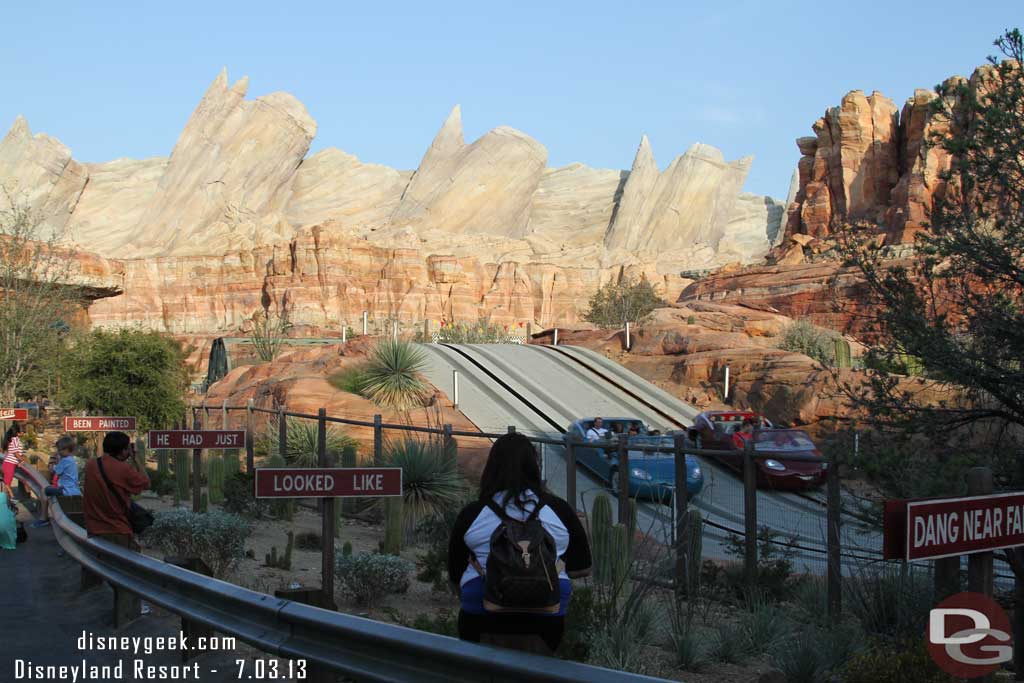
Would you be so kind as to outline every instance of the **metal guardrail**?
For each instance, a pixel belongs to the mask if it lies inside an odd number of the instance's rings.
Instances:
[[[358,680],[385,683],[453,682],[492,683],[527,681],[542,683],[575,683],[583,680],[595,683],[652,683],[665,680],[467,642],[417,630],[335,612],[263,594],[161,562],[102,540],[88,537],[86,531],[70,520],[60,507],[58,498],[51,498],[49,508],[57,540],[68,555],[106,581],[182,617],[234,637],[268,653],[292,659],[303,659]],[[15,474],[41,498],[47,481],[33,468],[22,463]]]

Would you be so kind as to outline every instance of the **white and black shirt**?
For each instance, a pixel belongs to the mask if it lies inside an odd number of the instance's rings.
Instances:
[[[600,441],[608,438],[608,430],[605,428],[590,427],[586,432],[585,437],[587,441]]]
[[[514,519],[525,520],[539,503],[542,507],[538,516],[546,531],[550,533],[555,542],[557,556],[564,564],[564,569],[560,571],[559,578],[566,579],[572,574],[588,570],[591,565],[591,555],[586,533],[575,512],[564,500],[552,495],[538,496],[528,489],[525,493],[525,509],[521,509],[515,500],[510,500],[505,508],[507,516]],[[450,581],[461,586],[480,576],[471,561],[473,557],[485,572],[489,553],[491,536],[501,522],[497,514],[482,501],[475,501],[464,508],[458,516],[454,525],[449,546],[448,569]],[[505,494],[495,494],[494,500],[500,506],[504,502]]]

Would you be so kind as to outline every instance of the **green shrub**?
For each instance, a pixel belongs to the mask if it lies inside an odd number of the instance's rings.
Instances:
[[[878,347],[872,347],[862,357],[862,363],[865,368],[891,374],[896,374],[916,377],[924,375],[924,365],[920,358],[903,352],[893,351]]]
[[[147,544],[160,549],[169,555],[184,557],[199,557],[210,567],[215,577],[222,578],[244,555],[244,544],[251,532],[250,523],[239,515],[217,511],[200,514],[181,509],[156,513],[154,523],[146,535]]]
[[[174,494],[176,487],[176,478],[169,472],[161,472],[160,470],[146,469],[150,480],[150,490],[160,496]]]
[[[952,683],[959,680],[941,671],[928,652],[925,641],[919,635],[914,639],[897,643],[875,642],[850,658],[846,664],[841,681],[845,683],[902,683],[913,680],[917,683]]]
[[[332,387],[341,391],[358,395],[363,395],[366,382],[366,373],[367,367],[365,363],[359,363],[361,364],[351,365],[330,376],[328,380]]]
[[[455,321],[448,323],[444,323],[438,333],[438,341],[455,344],[484,344],[507,343],[518,341],[514,334],[514,330],[510,330],[509,325],[501,325],[491,322],[490,317],[482,317],[476,323]],[[422,332],[417,332],[417,340],[428,342],[433,340],[423,338]]]
[[[686,671],[697,672],[708,663],[707,645],[693,624],[693,602],[688,603],[685,609],[673,600],[673,604],[669,607],[669,622],[668,649],[676,665]]]
[[[254,473],[244,472],[225,479],[224,486],[224,499],[222,507],[227,512],[238,514],[251,514],[255,512],[259,503],[254,496]]]
[[[419,568],[419,572],[416,577],[419,581],[431,584],[434,591],[443,593],[449,591],[447,565],[448,543],[458,510],[453,506],[440,515],[431,515],[420,522],[416,529],[416,536],[417,540],[427,545],[427,552],[418,556],[417,561]]]
[[[337,589],[339,596],[352,599],[358,606],[375,606],[385,595],[406,592],[409,586],[409,576],[414,568],[413,563],[397,556],[364,552],[347,556],[342,554],[336,555]]]
[[[934,607],[933,586],[927,574],[902,564],[897,567],[884,563],[881,568],[861,571],[857,576],[843,580],[844,603],[869,635],[896,640],[910,640],[924,632],[930,610]]]
[[[421,373],[425,366],[426,358],[423,352],[412,343],[387,339],[377,344],[366,367],[362,394],[380,406],[402,411],[422,406],[429,394],[429,388]]]
[[[318,466],[318,425],[316,421],[299,418],[287,418],[286,452],[281,455],[277,425],[276,421],[269,424],[261,438],[269,457],[283,456],[285,466],[313,468]],[[356,445],[356,441],[334,425],[329,423],[326,430],[327,440],[327,456],[335,462],[340,462],[342,452],[347,447]]]
[[[827,367],[835,366],[835,339],[840,338],[837,333],[817,327],[806,321],[795,321],[786,328],[779,343],[779,348],[808,356]]]
[[[295,537],[294,542],[295,547],[301,550],[316,551],[322,549],[322,539],[321,534],[313,531],[299,532]]]
[[[709,655],[716,661],[733,664],[738,664],[744,662],[754,654],[746,632],[739,624],[725,623],[719,625],[715,630],[709,650]]]
[[[446,636],[454,637],[458,637],[458,623],[457,614],[449,609],[442,609],[432,616],[425,614],[419,614],[412,623],[412,627],[419,630]]]
[[[636,280],[627,278],[616,282],[610,281],[600,288],[590,299],[588,311],[584,314],[583,319],[606,329],[622,328],[627,321],[635,325],[641,324],[657,308],[665,305],[652,286],[646,279]]]
[[[703,577],[720,586],[737,599],[749,601],[765,599],[778,600],[787,597],[793,570],[792,559],[795,554],[795,537],[781,542],[779,533],[766,526],[759,527],[757,543],[756,594],[750,596],[743,563],[734,563],[715,570],[716,565],[709,566],[706,561],[702,567],[702,571],[712,571],[715,575]],[[745,542],[743,538],[731,533],[727,538],[726,553],[742,560],[745,556]]]
[[[403,439],[386,443],[379,467],[402,467],[404,515],[406,535],[411,536],[419,521],[434,516],[443,516],[450,511],[459,508],[468,489],[458,469],[456,459],[439,438],[419,439],[408,437]]]
[[[590,649],[590,638],[597,629],[598,619],[594,590],[589,586],[584,586],[574,589],[566,612],[564,635],[556,654],[562,658],[580,662],[584,662],[588,660]]]

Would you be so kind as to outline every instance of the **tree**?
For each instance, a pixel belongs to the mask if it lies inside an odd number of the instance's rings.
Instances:
[[[68,321],[81,307],[81,294],[71,283],[73,257],[66,250],[56,247],[57,235],[46,241],[40,241],[42,221],[34,212],[7,197],[10,208],[0,211],[0,402],[10,406],[24,391],[24,384],[32,375],[50,368],[62,342],[60,337],[68,327]]]
[[[256,312],[251,318],[252,328],[250,338],[260,360],[264,362],[271,362],[278,356],[286,338],[286,333],[292,327],[286,312],[272,315],[269,310]]]
[[[584,315],[584,320],[591,322],[603,328],[616,329],[624,326],[626,322],[637,325],[646,319],[653,311],[664,303],[656,293],[652,285],[645,279],[636,280],[627,278],[616,281],[610,281],[600,288],[590,299],[590,308]]]
[[[137,417],[142,430],[165,427],[181,417],[185,410],[184,395],[189,383],[189,376],[185,364],[185,353],[180,344],[171,338],[158,333],[135,330],[108,331],[99,329],[82,336],[72,343],[65,362],[62,402],[67,408],[84,410],[94,414]]]
[[[936,198],[930,229],[917,237],[918,256],[911,267],[898,267],[882,262],[877,252],[862,249],[851,229],[842,238],[845,256],[863,274],[865,295],[881,338],[876,354],[915,359],[923,377],[911,390],[896,376],[874,373],[865,389],[850,393],[856,404],[871,416],[872,425],[904,438],[925,433],[939,451],[956,442],[984,460],[989,454],[1010,456],[989,461],[1005,480],[1024,481],[1019,452],[1019,435],[1024,424],[1024,189],[1024,50],[1020,31],[1011,29],[994,42],[1007,60],[989,59],[991,66],[971,82],[953,81],[938,87],[932,110],[932,137],[925,142],[945,149],[952,157],[951,169],[940,176],[946,190]]]

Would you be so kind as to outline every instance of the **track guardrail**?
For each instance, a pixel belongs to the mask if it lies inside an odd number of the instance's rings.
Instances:
[[[49,507],[54,533],[65,552],[88,570],[116,586],[180,616],[236,638],[266,652],[290,659],[301,659],[361,681],[381,683],[503,683],[522,680],[543,683],[575,683],[582,680],[597,683],[653,683],[665,680],[469,642],[315,607],[263,594],[177,567],[99,539],[91,538],[61,510],[58,498],[51,498]],[[41,499],[46,483],[40,472],[22,463],[15,474]]]

